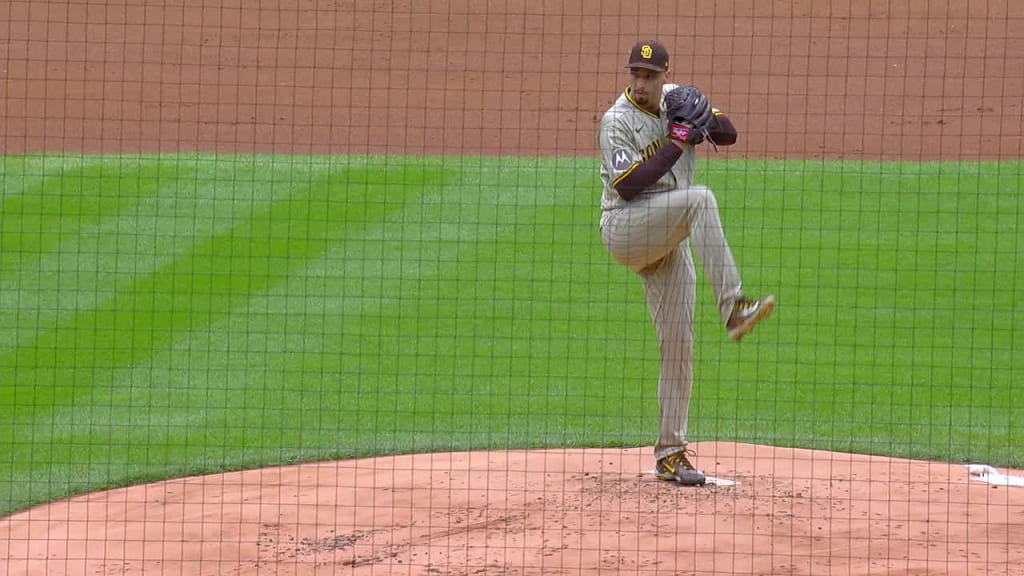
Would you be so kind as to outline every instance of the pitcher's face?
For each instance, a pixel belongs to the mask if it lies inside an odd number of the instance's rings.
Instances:
[[[666,81],[667,73],[641,68],[631,68],[630,92],[635,102],[652,113],[659,113],[662,88]]]

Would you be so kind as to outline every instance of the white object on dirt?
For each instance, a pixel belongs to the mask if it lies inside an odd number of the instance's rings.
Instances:
[[[706,476],[706,485],[711,486],[717,486],[721,487],[734,486],[738,484],[738,482],[731,480],[723,478],[718,478],[710,476]],[[649,469],[644,473],[651,475],[656,475],[657,473],[655,469]]]
[[[1024,487],[1024,476],[1020,476],[1004,475],[992,466],[981,464],[967,464],[965,466],[970,476],[977,480],[995,485],[1014,486],[1019,486]]]

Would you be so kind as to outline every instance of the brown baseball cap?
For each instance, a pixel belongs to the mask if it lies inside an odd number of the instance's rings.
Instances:
[[[626,68],[642,68],[662,72],[667,71],[669,67],[669,55],[667,49],[657,41],[649,40],[647,41],[642,41],[633,46],[629,58],[629,62]]]

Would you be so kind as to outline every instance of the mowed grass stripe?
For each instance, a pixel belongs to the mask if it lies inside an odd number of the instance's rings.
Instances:
[[[252,215],[229,230],[198,243],[193,250],[150,274],[142,275],[91,310],[78,310],[54,329],[40,331],[33,342],[0,356],[0,404],[13,406],[16,414],[32,414],[38,406],[60,405],[68,401],[76,389],[87,390],[96,376],[116,368],[140,363],[181,334],[206,325],[255,292],[287,278],[290,269],[303,267],[308,260],[326,250],[330,240],[341,237],[346,222],[364,222],[401,205],[401,194],[417,194],[420,186],[394,186],[386,171],[343,168],[291,189],[293,196],[253,208]],[[381,201],[383,189],[388,186],[391,203]]]
[[[112,214],[123,213],[147,198],[189,176],[179,170],[177,165],[134,162],[112,167],[110,162],[100,162],[65,170],[57,175],[44,178],[20,194],[4,197],[0,209],[0,274],[6,276],[19,267],[44,255],[58,252],[62,244],[73,240],[81,231],[97,224]]]
[[[217,180],[207,167],[184,161],[187,178],[163,180],[162,190],[118,211],[104,211],[103,219],[85,227],[69,216],[63,243],[55,250],[44,252],[0,279],[0,353],[19,346],[27,346],[42,332],[57,329],[62,319],[78,311],[94,309],[109,301],[124,287],[170,263],[176,258],[191,251],[196,243],[233,227],[250,212],[253,202],[268,202],[273,198],[274,180],[263,178],[254,167],[241,166]],[[169,161],[147,160],[152,163]]]
[[[4,208],[5,203],[24,193],[31,191],[37,191],[47,182],[52,182],[66,171],[80,168],[85,165],[94,165],[109,162],[109,158],[98,156],[51,156],[47,155],[7,156],[0,155],[0,211]]]

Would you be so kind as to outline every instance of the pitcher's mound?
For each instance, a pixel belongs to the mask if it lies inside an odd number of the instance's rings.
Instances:
[[[571,449],[414,455],[322,463],[175,480],[94,494],[35,508],[0,520],[0,553],[7,574],[153,575],[294,574],[528,575],[593,574],[1024,574],[1024,489],[974,482],[961,465],[729,443],[695,443],[696,464],[711,476],[736,482],[733,486],[678,487],[647,475],[653,464],[651,448],[575,450]]]

